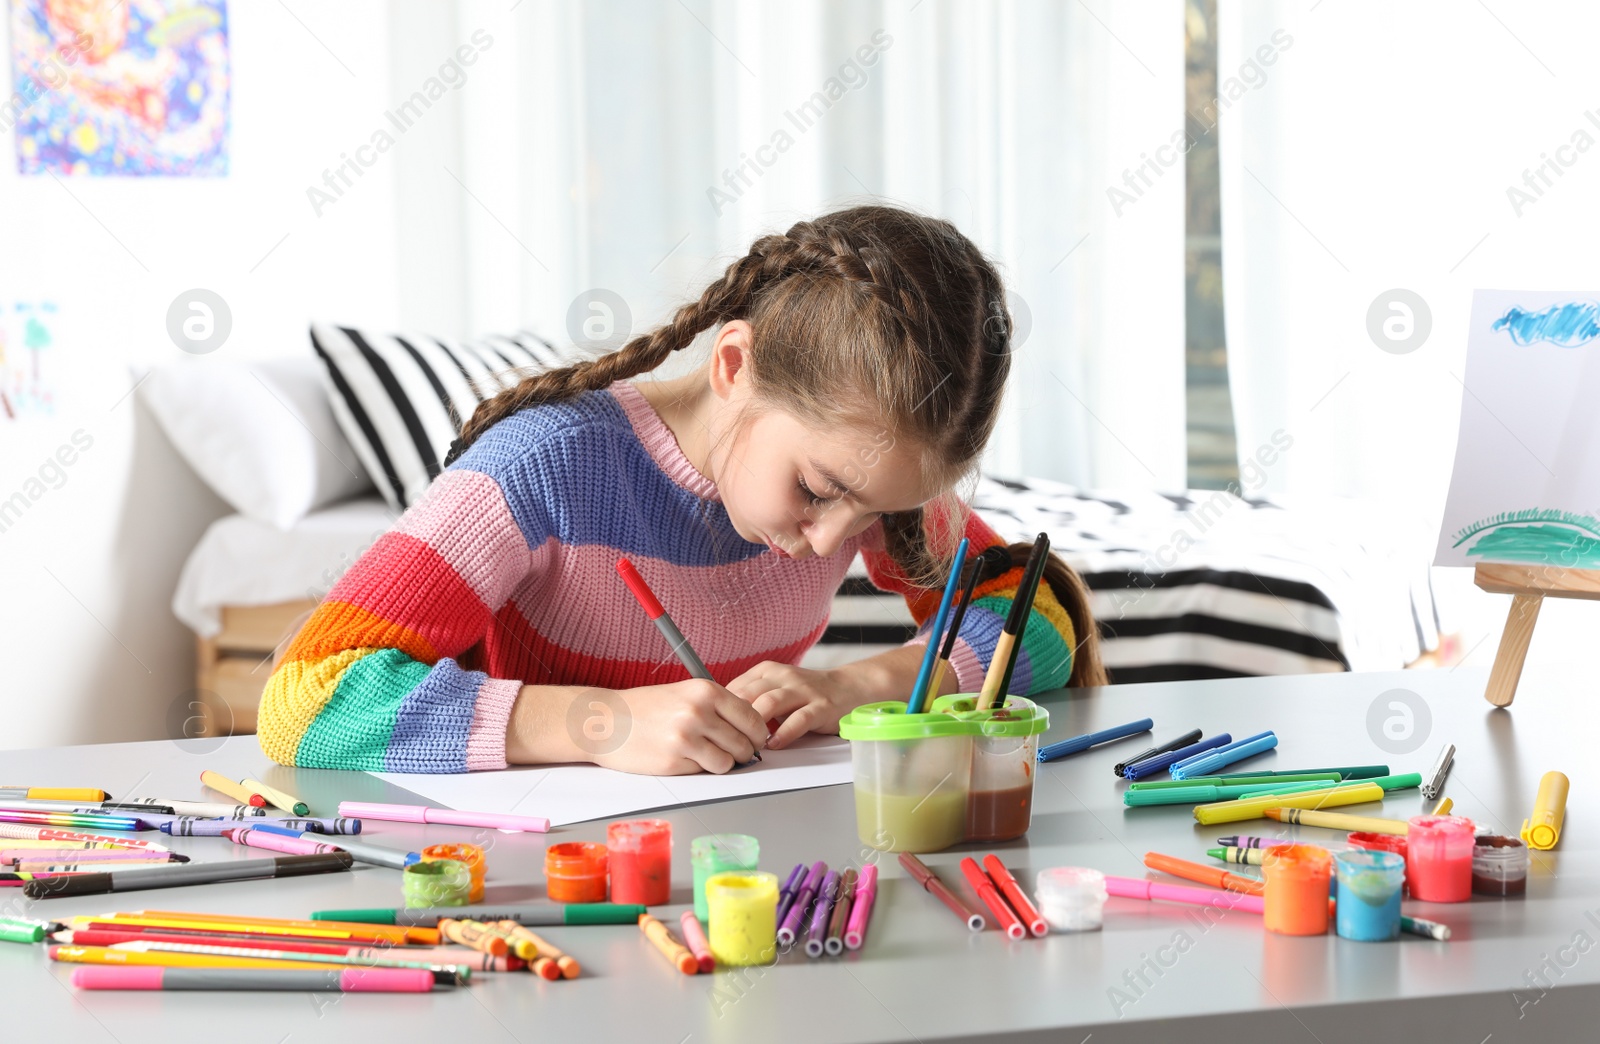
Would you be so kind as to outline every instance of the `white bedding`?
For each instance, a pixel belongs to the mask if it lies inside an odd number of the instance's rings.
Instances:
[[[397,515],[377,496],[347,501],[309,514],[287,530],[240,515],[230,515],[212,523],[186,561],[173,599],[173,613],[201,637],[212,637],[220,631],[222,606],[261,606],[321,597],[370,544],[391,526]]]

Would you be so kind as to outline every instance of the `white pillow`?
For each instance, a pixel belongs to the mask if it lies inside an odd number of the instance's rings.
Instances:
[[[200,357],[154,370],[140,386],[140,396],[181,455],[211,488],[242,515],[286,530],[316,508],[372,490],[370,477],[336,421],[323,381],[321,364],[309,352],[306,356],[242,364]]]

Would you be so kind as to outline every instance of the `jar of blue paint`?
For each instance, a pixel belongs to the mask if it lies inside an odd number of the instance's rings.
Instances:
[[[1337,889],[1336,931],[1339,936],[1358,941],[1384,941],[1397,939],[1400,933],[1401,893],[1405,878],[1405,859],[1396,853],[1361,849],[1353,849],[1335,854]]]

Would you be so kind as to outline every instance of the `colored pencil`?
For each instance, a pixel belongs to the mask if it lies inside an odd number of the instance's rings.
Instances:
[[[356,922],[279,918],[169,910],[145,910],[105,915],[100,918],[155,925],[176,924],[194,927],[215,926],[258,934],[281,934],[340,933],[349,937],[391,941],[395,944],[418,943],[437,945],[441,939],[436,925],[418,926],[387,925]],[[467,917],[466,907],[458,907],[453,917]]]
[[[350,870],[353,860],[348,852],[333,852],[319,855],[282,856],[271,858],[238,860],[230,862],[193,863],[167,867],[148,867],[54,878],[42,881],[30,881],[22,890],[29,898],[38,899],[204,884],[269,877],[289,876]]]
[[[392,948],[376,956],[316,953],[185,942],[178,943],[141,940],[119,944],[109,949],[129,953],[189,955],[243,960],[253,967],[255,961],[280,962],[286,967],[309,965],[345,965],[423,969],[434,973],[438,981],[459,985],[470,980],[470,967],[454,960],[443,962],[424,960],[409,952],[408,948]],[[473,951],[459,951],[463,956]]]
[[[500,906],[477,905],[458,907],[424,908],[384,908],[317,911],[312,913],[309,921],[296,923],[321,925],[331,922],[353,924],[434,928],[441,918],[463,918],[491,922],[512,920],[529,927],[636,924],[638,915],[648,911],[643,905],[602,903],[566,904],[536,903],[523,905],[511,904]]]
[[[960,575],[967,556],[969,541],[964,536],[958,545],[949,575],[936,613],[933,619],[919,669],[908,702],[906,713],[910,714],[921,713],[931,698],[928,687],[955,591],[959,583]]]

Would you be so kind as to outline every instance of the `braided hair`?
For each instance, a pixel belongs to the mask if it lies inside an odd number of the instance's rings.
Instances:
[[[844,424],[912,443],[943,486],[972,471],[993,430],[1009,371],[1012,327],[1000,275],[975,244],[948,222],[893,207],[873,205],[836,211],[763,237],[666,323],[602,357],[524,379],[480,404],[445,457],[448,466],[485,430],[525,407],[566,400],[651,371],[706,330],[740,318],[753,328],[749,363],[756,401],[831,429]],[[909,582],[932,587],[943,583],[964,509],[958,498],[947,495],[935,502],[931,526],[923,508],[883,516],[886,551]],[[930,531],[945,547],[930,549]]]

